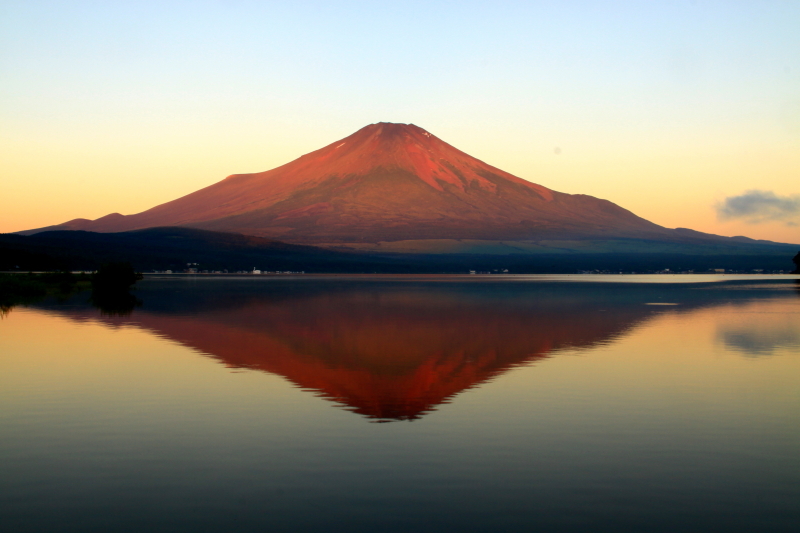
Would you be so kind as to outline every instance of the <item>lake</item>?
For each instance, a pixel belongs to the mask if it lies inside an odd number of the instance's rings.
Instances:
[[[794,276],[292,276],[255,277],[163,276],[140,281],[133,308],[96,308],[85,293],[5,310],[0,325],[0,529],[7,532],[403,531],[800,531],[800,285]]]

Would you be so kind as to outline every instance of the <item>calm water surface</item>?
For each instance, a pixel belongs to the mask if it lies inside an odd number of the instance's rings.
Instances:
[[[88,294],[11,309],[0,322],[0,531],[353,531],[800,531],[800,286],[795,279],[770,277],[700,283],[700,277],[627,278],[607,278],[492,277],[146,279],[135,294],[142,304],[126,314],[104,312],[88,303]]]

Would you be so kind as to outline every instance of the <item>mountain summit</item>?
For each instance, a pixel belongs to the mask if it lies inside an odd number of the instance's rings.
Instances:
[[[134,215],[111,214],[93,221],[79,219],[45,229],[86,230],[100,232],[117,232],[161,226],[182,226],[280,239],[286,242],[327,245],[432,240],[519,241],[610,239],[682,240],[687,236],[652,223],[608,201],[589,196],[560,193],[512,175],[464,153],[414,124],[377,123],[365,127],[349,136],[274,169],[260,173],[232,175],[215,184],[178,199]]]

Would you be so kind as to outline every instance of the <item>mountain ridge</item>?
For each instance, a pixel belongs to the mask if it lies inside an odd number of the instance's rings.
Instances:
[[[653,223],[609,201],[586,195],[561,193],[513,175],[466,154],[418,126],[411,124],[376,123],[283,165],[264,172],[230,175],[221,181],[177,199],[133,215],[110,214],[95,220],[77,219],[54,226],[21,232],[28,235],[47,230],[83,230],[97,232],[119,232],[165,226],[177,226],[265,237],[291,243],[330,246],[362,245],[368,243],[445,240],[514,241],[626,239],[678,242],[729,239],[690,230],[671,230]]]

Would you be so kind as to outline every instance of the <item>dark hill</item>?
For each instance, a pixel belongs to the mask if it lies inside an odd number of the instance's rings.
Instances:
[[[790,270],[796,247],[743,242],[724,247],[689,245],[671,246],[645,241],[619,241],[617,246],[627,246],[632,252],[600,253],[563,253],[455,254],[416,254],[360,253],[289,244],[257,237],[187,228],[169,227],[117,233],[98,233],[82,231],[53,231],[28,236],[0,234],[0,270],[44,270],[55,269],[92,270],[107,262],[129,261],[139,270],[166,270],[183,271],[189,263],[197,263],[200,270],[286,270],[322,273],[440,273],[465,273],[470,270],[500,272],[506,268],[512,273],[572,273],[588,270],[629,271],[646,272],[666,269],[705,271],[716,268],[740,270],[763,269],[767,271]],[[641,249],[655,250],[641,254]]]

